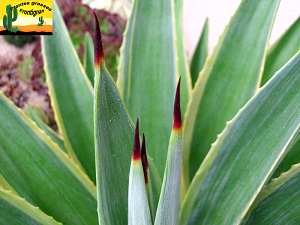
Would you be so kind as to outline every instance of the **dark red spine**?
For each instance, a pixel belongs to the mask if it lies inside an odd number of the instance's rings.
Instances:
[[[142,144],[141,151],[142,165],[143,167],[144,177],[146,185],[148,184],[148,172],[147,174],[148,168],[148,163],[146,149],[146,143],[144,133],[143,135]]]
[[[95,65],[99,66],[101,60],[104,60],[104,53],[102,43],[101,33],[98,19],[95,12],[94,11],[95,23],[95,30],[94,51],[94,61]]]
[[[139,133],[139,122],[137,119],[136,126],[134,140],[134,142],[133,146],[132,155],[133,161],[140,160],[141,158],[140,144]]]
[[[173,124],[173,129],[176,130],[180,129],[182,125],[181,115],[180,102],[180,87],[181,77],[178,82],[177,88],[176,91],[174,106]]]

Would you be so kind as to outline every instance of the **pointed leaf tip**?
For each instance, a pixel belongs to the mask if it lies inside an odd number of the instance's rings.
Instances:
[[[95,12],[94,11],[95,23],[95,37],[94,44],[95,42],[94,57],[94,61],[95,65],[99,65],[100,61],[103,60],[104,60],[104,53],[102,44],[102,40],[101,35],[99,22]]]
[[[147,172],[148,168],[148,163],[146,151],[146,146],[145,135],[143,134],[142,144],[141,151],[142,164],[143,168],[145,183],[147,186],[148,182],[148,176]]]
[[[140,159],[141,157],[140,145],[139,132],[139,120],[137,119],[135,132],[134,141],[132,155],[133,160],[135,161]]]
[[[176,92],[174,107],[173,124],[173,129],[175,129],[176,130],[181,128],[182,124],[181,117],[180,100],[180,84],[181,78],[179,78],[179,79]]]

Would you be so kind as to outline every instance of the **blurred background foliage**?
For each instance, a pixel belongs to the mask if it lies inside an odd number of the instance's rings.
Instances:
[[[45,122],[55,130],[57,129],[48,94],[48,88],[45,81],[44,65],[41,50],[40,36],[24,35],[8,35],[3,37],[5,44],[14,45],[17,57],[7,58],[4,60],[0,60],[0,91],[2,91],[19,107],[23,110],[26,104],[32,106]],[[60,8],[72,41],[82,63],[85,50],[85,36],[88,32],[94,39],[94,21],[93,10],[100,19],[100,24],[107,65],[110,70],[113,77],[116,81],[117,75],[117,68],[119,60],[119,50],[121,46],[123,38],[123,34],[126,24],[126,20],[117,14],[111,12],[106,9],[92,9],[87,5],[83,4],[80,0],[58,0],[57,2]]]

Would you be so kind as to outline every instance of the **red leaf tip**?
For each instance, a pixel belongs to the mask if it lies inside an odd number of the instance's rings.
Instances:
[[[139,160],[140,160],[141,156],[140,144],[139,133],[139,120],[137,119],[135,132],[134,141],[132,155],[132,157],[134,161]]]
[[[141,151],[142,165],[143,167],[144,177],[146,185],[148,184],[148,176],[147,172],[148,168],[148,163],[146,151],[146,146],[145,135],[143,134],[142,144]]]
[[[101,35],[99,22],[95,12],[94,11],[95,23],[95,38],[94,42],[95,47],[94,48],[94,63],[99,66],[100,61],[103,60],[104,60],[104,53],[102,44],[102,40]]]
[[[174,107],[173,124],[173,129],[176,130],[181,128],[182,124],[181,116],[180,101],[180,87],[181,77],[180,77],[178,82],[175,98]]]

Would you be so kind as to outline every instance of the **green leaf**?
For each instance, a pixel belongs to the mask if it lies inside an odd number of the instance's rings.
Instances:
[[[208,55],[208,39],[209,27],[209,23],[208,19],[206,19],[202,32],[192,58],[190,68],[191,74],[192,86],[194,87],[197,80],[200,72],[204,66],[206,59]]]
[[[235,224],[241,221],[264,184],[271,175],[277,165],[288,151],[289,144],[293,142],[300,132],[300,107],[299,103],[300,95],[299,89],[300,83],[300,51],[298,54],[286,64],[284,68],[276,75],[261,89],[257,93],[241,110],[227,126],[212,147],[208,155],[199,169],[193,181],[187,194],[181,210],[180,220],[182,224]]]
[[[257,225],[262,224],[300,224],[300,213],[299,215],[300,207],[299,201],[300,197],[300,191],[299,187],[300,183],[300,164],[298,164],[293,166],[291,170],[284,174],[269,185],[264,188],[254,204],[254,209],[247,220],[244,224],[253,224]]]
[[[88,33],[85,34],[84,51],[83,62],[83,66],[88,77],[93,86],[94,86],[94,48],[93,40],[90,34]]]
[[[289,170],[291,166],[300,162],[300,135],[296,140],[291,146],[286,155],[280,163],[278,167],[276,169],[272,176],[272,178],[276,178],[280,176],[280,174]]]
[[[259,84],[262,67],[265,56],[265,49],[279,2],[279,0],[268,0],[264,1],[254,0],[244,0],[230,22],[221,37],[217,46],[204,67],[195,86],[186,115],[187,120],[184,126],[184,138],[183,149],[185,157],[183,163],[184,167],[184,176],[191,180],[210,148],[212,143],[216,140],[218,134],[224,129],[226,121],[230,120],[257,90]]]
[[[1,213],[0,218],[0,224],[13,224],[32,225],[36,224],[55,225],[61,224],[56,221],[51,217],[45,214],[36,207],[30,204],[26,201],[18,196],[10,192],[0,188],[0,209]]]
[[[179,81],[175,99],[174,108],[173,127],[170,139],[167,159],[164,176],[162,187],[155,220],[155,225],[178,224],[178,217],[180,206],[180,191],[181,175],[182,153],[182,132],[180,104],[180,79]]]
[[[299,17],[284,34],[272,45],[268,51],[265,65],[261,83],[260,86],[262,86],[281,68],[300,48],[300,17]]]
[[[146,188],[146,184],[145,183],[147,178],[144,176],[146,175],[143,170],[141,155],[140,143],[139,130],[139,125],[137,120],[135,133],[134,137],[134,141],[132,154],[132,158],[130,170],[129,180],[128,207],[128,225],[139,225],[137,224],[152,225],[151,217]]]
[[[4,177],[0,174],[0,188],[4,188],[3,189],[11,191],[13,194],[18,195],[18,194],[11,186]]]
[[[134,134],[134,126],[125,106],[121,98],[113,80],[106,68],[101,41],[100,31],[98,30],[96,36],[95,51],[98,56],[95,60],[95,97],[94,114],[95,138],[96,154],[97,176],[98,208],[98,213],[100,224],[127,224],[128,220],[128,186],[132,148],[132,138]],[[149,160],[150,168],[154,167]],[[150,173],[155,176],[157,173]],[[154,181],[160,180],[157,177]],[[100,26],[96,25],[96,28]]]
[[[146,151],[146,140],[144,134],[143,134],[141,150],[141,154],[143,170],[145,179],[146,189],[149,205],[150,212],[152,220],[153,221],[155,221],[155,217],[159,198],[158,194],[159,194],[161,187],[161,181],[157,182],[157,176],[158,178],[157,172],[155,168],[151,166],[151,172],[150,174],[149,168],[149,164],[148,158]],[[151,179],[154,179],[154,183],[152,183]],[[156,173],[155,177],[152,173]]]
[[[153,159],[148,156],[147,156],[149,164],[149,173],[148,171],[149,182],[147,186],[145,187],[147,188],[149,192],[148,197],[149,195],[148,199],[150,207],[151,217],[152,215],[152,221],[155,221],[155,217],[159,200],[162,183],[162,181],[158,174],[153,162]]]
[[[184,115],[186,111],[187,105],[188,102],[191,95],[192,85],[191,77],[185,49],[184,42],[182,23],[183,21],[182,16],[183,4],[183,0],[174,0],[175,8],[175,18],[176,26],[175,24],[176,32],[176,52],[178,59],[177,58],[178,73],[181,79],[181,106],[182,114]]]
[[[127,224],[127,213],[128,183],[131,151],[133,132],[133,124],[124,106],[112,79],[104,65],[102,64],[100,74],[96,75],[95,84],[95,139],[96,153],[97,175],[98,209],[100,224]]]
[[[53,16],[56,22],[54,27],[53,35],[42,37],[42,48],[47,78],[47,83],[49,87],[49,94],[51,99],[51,103],[55,114],[55,118],[69,154],[86,172],[91,179],[95,182],[95,163],[93,135],[93,91],[78,57],[73,46],[58,7],[54,0],[53,9]]]
[[[0,156],[0,171],[1,175],[14,190],[31,204],[39,207],[42,211],[51,216],[56,220],[65,224],[97,224],[96,201],[96,189],[92,182],[66,154],[40,129],[27,117],[18,109],[1,92],[0,97]]]
[[[174,11],[173,6],[174,0],[168,0],[164,1],[134,1],[130,18],[129,18],[121,53],[118,80],[118,87],[131,116],[134,120],[139,118],[141,122],[141,133],[145,133],[147,137],[148,153],[153,159],[159,174],[162,177],[166,160],[168,144],[168,139],[171,131],[172,123],[172,105],[177,76],[176,55],[175,30]]]
[[[64,145],[64,142],[60,136],[44,123],[35,112],[34,110],[27,105],[26,106],[26,110],[30,118],[36,123],[38,127],[44,131],[52,140],[54,142],[59,146],[61,150],[63,150],[66,154],[67,152],[67,151]]]
[[[128,187],[130,160],[133,132],[133,125],[116,88],[112,78],[106,68],[101,40],[98,21],[96,19],[95,52],[95,56],[99,57],[95,59],[95,82],[94,119],[96,158],[97,172],[96,170],[97,178],[98,208],[98,215],[100,224],[127,224]]]

